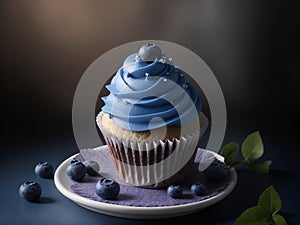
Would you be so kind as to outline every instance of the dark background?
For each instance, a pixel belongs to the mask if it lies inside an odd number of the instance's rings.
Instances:
[[[288,133],[293,134],[299,109],[298,84],[299,79],[298,66],[299,56],[296,32],[299,27],[299,7],[289,1],[188,1],[177,3],[154,1],[129,1],[122,3],[115,1],[1,1],[1,57],[1,103],[3,116],[2,137],[6,140],[46,138],[51,136],[72,135],[71,113],[73,96],[80,78],[89,65],[100,55],[121,44],[137,40],[150,39],[164,40],[177,43],[190,49],[200,56],[211,68],[223,89],[228,111],[228,126],[249,126],[249,132],[257,128],[263,133],[271,132],[279,137]]]
[[[63,1],[59,0],[43,1],[36,0],[22,1],[13,0],[0,2],[0,45],[1,81],[0,85],[1,111],[1,162],[13,154],[26,169],[31,167],[34,163],[24,163],[33,155],[37,158],[41,158],[45,151],[53,151],[52,160],[59,156],[56,165],[71,154],[78,152],[72,131],[72,100],[77,85],[86,68],[98,57],[107,51],[127,42],[148,39],[169,41],[185,46],[200,56],[209,66],[217,78],[224,93],[228,112],[228,125],[225,141],[232,139],[239,140],[255,130],[259,130],[263,136],[266,150],[272,159],[272,150],[282,153],[282,160],[288,154],[293,161],[284,161],[284,166],[292,166],[297,164],[296,157],[300,156],[297,143],[299,134],[297,125],[299,112],[299,37],[296,33],[300,26],[299,17],[300,13],[299,5],[292,1],[263,1],[259,0],[239,1],[217,1],[213,0],[203,1],[140,1],[136,0],[124,1]]]

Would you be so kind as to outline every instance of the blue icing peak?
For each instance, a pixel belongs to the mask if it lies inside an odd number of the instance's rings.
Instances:
[[[170,58],[168,60],[157,45],[149,43],[140,48],[139,52],[128,56],[121,67],[113,78],[110,84],[106,86],[110,93],[108,96],[102,98],[105,104],[102,109],[106,114],[107,112],[117,125],[125,129],[133,131],[145,131],[150,129],[151,122],[151,129],[159,128],[165,126],[180,126],[185,125],[195,120],[201,110],[201,102],[193,86],[187,83],[182,70],[172,64]],[[153,122],[156,117],[162,118],[157,122]],[[197,113],[194,112],[196,107]]]

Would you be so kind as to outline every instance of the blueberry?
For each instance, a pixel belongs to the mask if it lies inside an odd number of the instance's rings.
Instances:
[[[79,182],[83,180],[87,172],[87,170],[85,166],[81,162],[77,161],[70,164],[67,168],[67,174],[72,180],[79,181]]]
[[[96,194],[100,197],[104,199],[115,199],[119,193],[120,192],[120,188],[119,184],[115,181],[111,179],[106,178],[102,178],[97,182],[96,187]]]
[[[98,174],[100,168],[98,163],[94,161],[84,161],[83,163],[85,166],[87,170],[88,175],[92,176],[96,176],[100,174]]]
[[[223,178],[228,174],[228,169],[226,169],[224,163],[216,159],[204,170],[204,173],[207,179],[210,181],[214,182],[219,181]]]
[[[26,182],[20,185],[19,190],[19,196],[28,201],[36,201],[40,198],[42,190],[40,184],[34,181],[28,181],[30,182]]]
[[[162,51],[158,46],[153,43],[148,43],[144,45],[139,49],[139,50],[138,54],[141,60],[146,61],[154,61],[157,57],[158,59],[162,57]]]
[[[183,195],[183,190],[182,186],[178,185],[170,185],[167,190],[167,193],[170,197],[175,198],[181,198]]]
[[[42,162],[38,163],[35,167],[35,171],[36,175],[37,175],[43,178],[48,178],[52,176],[53,174],[53,166],[47,162]]]
[[[198,196],[202,196],[206,194],[206,186],[200,183],[195,183],[197,184],[193,184],[191,187],[191,192],[196,195]]]

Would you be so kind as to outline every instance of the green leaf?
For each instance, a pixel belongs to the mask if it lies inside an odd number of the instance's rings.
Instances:
[[[234,225],[269,225],[272,221],[272,219],[268,211],[263,208],[259,206],[256,206],[252,207],[243,212],[241,215],[236,221]]]
[[[281,199],[278,193],[272,185],[265,189],[265,190],[260,196],[259,198],[258,205],[262,207],[268,211],[269,213],[274,214],[278,212],[281,208]]]
[[[230,166],[233,163],[238,152],[238,147],[239,147],[238,143],[232,142],[231,142],[227,144],[221,149],[221,154],[225,159],[225,164]]]
[[[262,173],[266,174],[269,173],[270,168],[268,167],[270,166],[272,162],[271,160],[266,160],[268,161],[252,162],[247,164],[247,168],[253,171],[258,173]]]
[[[278,214],[274,214],[272,217],[274,222],[274,225],[288,225],[286,221],[282,215]]]
[[[257,159],[261,157],[263,154],[264,150],[262,140],[259,132],[257,131],[247,136],[245,140],[243,141],[242,146],[242,153],[245,160]]]

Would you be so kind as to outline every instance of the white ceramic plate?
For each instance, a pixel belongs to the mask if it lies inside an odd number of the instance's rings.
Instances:
[[[66,170],[71,161],[76,155],[74,155],[65,160],[57,169],[54,176],[54,181],[57,188],[63,195],[76,203],[81,206],[90,210],[100,213],[113,216],[119,217],[141,219],[145,219],[166,218],[179,216],[184,215],[198,211],[205,208],[218,202],[230,194],[234,188],[236,184],[237,180],[237,175],[234,169],[232,169],[231,173],[231,179],[227,187],[217,195],[210,198],[202,201],[179,205],[172,206],[152,207],[142,207],[126,206],[106,203],[100,202],[83,197],[73,192],[70,188],[71,181],[66,174]],[[214,154],[218,157],[220,156],[212,152]]]

